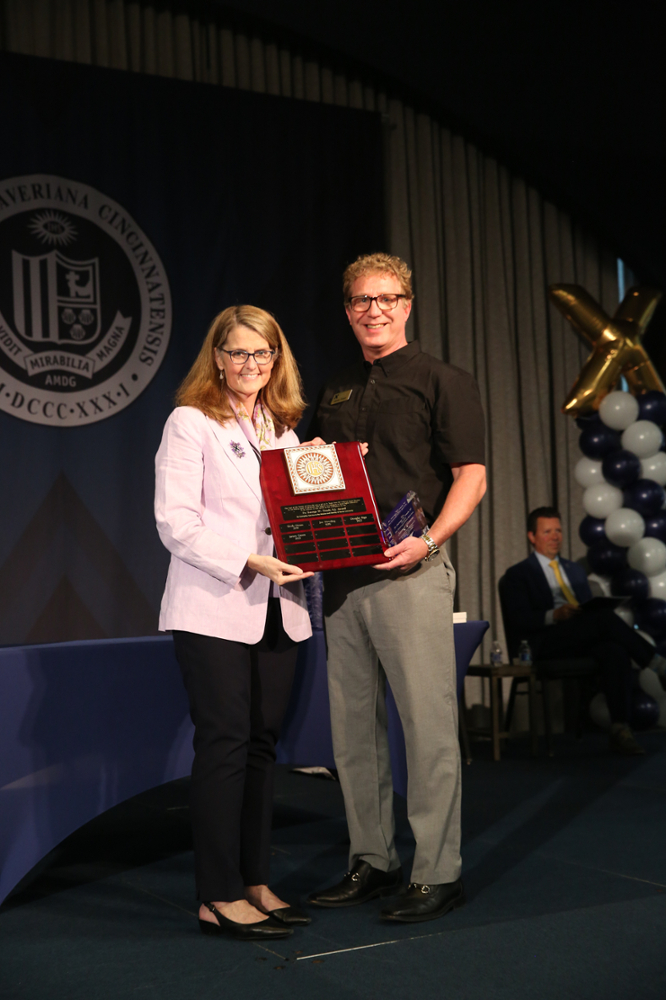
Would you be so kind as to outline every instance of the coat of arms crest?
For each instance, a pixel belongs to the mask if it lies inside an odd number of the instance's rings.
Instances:
[[[58,249],[43,255],[29,256],[13,250],[12,257],[14,304],[14,320],[17,332],[28,341],[37,342],[51,341],[52,345],[68,343],[84,344],[98,338],[101,326],[100,271],[98,258],[84,261],[69,260]]]

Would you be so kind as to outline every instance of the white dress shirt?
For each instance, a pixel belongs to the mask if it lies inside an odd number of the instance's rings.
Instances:
[[[553,597],[554,607],[546,612],[545,617],[545,624],[550,625],[554,623],[553,616],[556,609],[568,603],[558,583],[553,569],[550,565],[550,559],[546,556],[535,551],[535,555],[543,571],[551,591]],[[559,558],[555,557],[561,574],[565,584],[568,586],[572,593],[575,593],[574,589]]]

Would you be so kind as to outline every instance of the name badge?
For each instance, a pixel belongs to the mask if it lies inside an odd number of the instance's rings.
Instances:
[[[333,396],[330,402],[333,405],[347,401],[351,397],[353,389],[348,390],[344,391],[338,393]]]

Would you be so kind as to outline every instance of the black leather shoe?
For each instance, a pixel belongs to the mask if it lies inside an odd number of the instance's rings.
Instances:
[[[330,888],[310,895],[308,901],[313,905],[324,907],[344,907],[360,904],[378,896],[394,895],[402,885],[402,868],[386,872],[375,868],[365,861],[359,861],[345,876],[342,881]]]
[[[626,725],[621,728],[611,732],[609,736],[609,747],[611,751],[625,755],[633,756],[636,755],[644,755],[646,751],[636,740],[629,726]]]
[[[268,915],[272,918],[287,926],[303,926],[308,925],[312,922],[312,918],[299,908],[295,906],[287,906],[268,911]]]
[[[266,920],[247,924],[237,922],[225,917],[211,902],[202,902],[215,916],[217,923],[203,920],[199,918],[200,929],[203,934],[212,936],[227,935],[240,940],[270,940],[289,937],[293,934],[293,930],[269,916]]]
[[[461,880],[450,883],[431,885],[410,883],[405,894],[381,911],[381,917],[386,920],[409,923],[425,921],[435,919],[464,904],[465,899],[463,886]]]

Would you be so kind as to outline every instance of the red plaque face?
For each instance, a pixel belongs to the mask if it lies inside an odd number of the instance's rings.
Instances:
[[[390,563],[382,554],[386,545],[382,536],[376,503],[358,443],[351,442],[319,447],[307,446],[262,452],[261,483],[278,559],[310,571],[325,570],[360,565]]]

